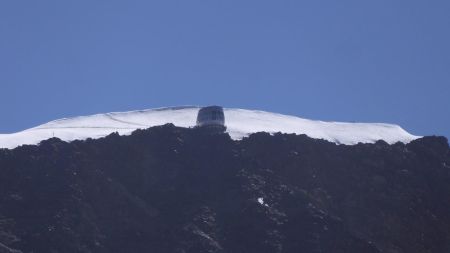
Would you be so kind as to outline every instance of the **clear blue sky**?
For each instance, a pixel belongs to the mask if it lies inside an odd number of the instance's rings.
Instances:
[[[252,108],[324,120],[397,123],[417,136],[434,134],[450,136],[450,1],[384,0],[323,1],[209,0],[150,1],[84,0],[69,1],[53,0],[1,0],[0,6],[0,132],[4,133],[22,130],[57,118],[105,112],[180,105],[200,105],[217,104],[229,107]]]

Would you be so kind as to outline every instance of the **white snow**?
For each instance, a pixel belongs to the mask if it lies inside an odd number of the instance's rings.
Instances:
[[[262,205],[264,205],[264,199],[261,197],[257,199],[258,203]]]
[[[269,207],[268,204],[265,203],[263,198],[261,197],[257,199],[258,203],[264,206]]]
[[[61,119],[49,122],[20,132],[8,134],[0,134],[0,148],[13,148],[26,144],[37,144],[41,141],[53,137],[57,137],[65,141],[70,141],[91,138],[100,138],[114,132],[124,135],[130,134],[133,130],[170,123],[182,127],[195,127],[197,113],[200,107],[192,106],[184,107],[174,107],[125,112],[117,112]],[[397,125],[377,123],[353,123],[329,122],[310,120],[297,117],[262,111],[240,109],[224,108],[227,131],[233,139],[237,140],[256,132],[265,132],[274,133],[278,132],[287,133],[305,134],[313,138],[324,139],[335,143],[352,145],[359,143],[372,143],[378,140],[383,140],[391,144],[397,142],[407,143],[419,137],[410,134]]]

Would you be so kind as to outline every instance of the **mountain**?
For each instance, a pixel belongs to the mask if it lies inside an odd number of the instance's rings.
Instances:
[[[43,140],[54,137],[66,141],[81,140],[89,138],[100,138],[114,132],[126,135],[137,129],[143,129],[154,126],[170,123],[182,127],[193,127],[196,123],[196,118],[199,107],[187,106],[185,107],[174,107],[125,112],[109,113],[55,120],[45,124],[13,134],[0,134],[0,148],[13,148],[25,144],[36,144]],[[420,137],[409,134],[398,125],[375,123],[350,123],[317,121],[291,116],[261,111],[224,108],[227,131],[233,139],[237,140],[256,132],[285,133],[305,134],[313,138],[323,139],[332,142],[351,145],[359,143],[373,143],[381,139],[391,144],[398,142],[407,143]]]
[[[46,140],[37,145],[25,145],[12,149],[0,149],[0,252],[83,252],[234,253],[296,253],[300,252],[325,253],[433,253],[450,252],[450,149],[445,137],[424,137],[405,143],[398,142],[391,145],[384,141],[351,145],[339,145],[329,141],[311,138],[305,135],[257,133],[238,140],[233,139],[227,134],[213,134],[200,128],[183,128],[168,124],[135,131],[128,135],[111,134],[103,138],[72,141],[68,143],[56,138]],[[46,125],[55,129],[60,125],[85,126],[87,122],[111,122],[106,114],[53,122]],[[158,110],[113,115],[122,124],[139,123],[139,115],[157,115]],[[186,111],[195,108],[170,110],[170,115],[186,118]],[[262,114],[274,116],[263,112],[250,112],[254,115]],[[240,109],[230,111],[240,115]],[[169,113],[166,108],[159,113]]]

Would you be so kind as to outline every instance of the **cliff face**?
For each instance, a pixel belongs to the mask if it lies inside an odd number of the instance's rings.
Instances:
[[[427,137],[405,144],[389,145],[383,142],[350,146],[340,145],[310,138],[306,136],[258,133],[239,141],[234,141],[226,134],[211,135],[200,130],[188,129],[165,125],[135,132],[130,136],[111,135],[102,139],[66,143],[56,139],[45,140],[38,146],[24,146],[11,150],[0,150],[0,252],[164,252],[187,253],[216,252],[245,253],[284,252],[377,253],[450,252],[450,150],[446,139],[442,137]]]

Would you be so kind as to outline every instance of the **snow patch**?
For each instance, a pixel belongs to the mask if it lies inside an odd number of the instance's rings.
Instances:
[[[264,206],[268,207],[268,204],[265,203],[263,198],[261,197],[257,199],[258,203]]]

